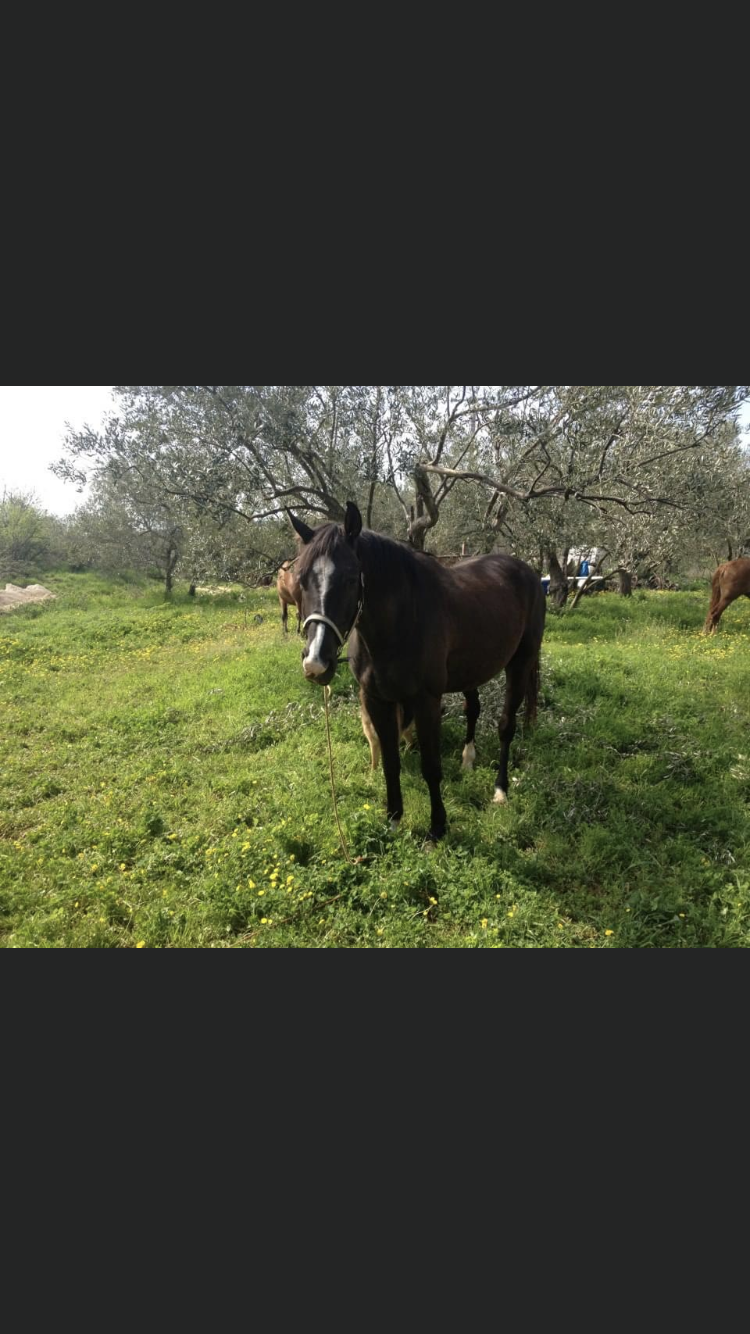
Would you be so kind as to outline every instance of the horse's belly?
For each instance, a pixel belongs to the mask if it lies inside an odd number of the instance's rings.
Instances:
[[[453,667],[449,664],[447,678],[446,693],[463,692],[473,690],[486,683],[500,672],[507,663],[501,658],[489,661],[482,665],[473,664],[471,668],[457,665]]]
[[[476,640],[468,653],[462,647],[449,654],[446,665],[448,683],[445,688],[449,692],[460,692],[476,689],[498,675],[512,658],[517,650],[521,638],[520,633],[505,641],[502,646],[481,640],[478,652]]]

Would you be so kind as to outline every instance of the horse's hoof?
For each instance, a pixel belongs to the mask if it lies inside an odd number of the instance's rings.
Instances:
[[[493,797],[493,804],[497,804],[502,805],[507,804],[508,799],[507,794],[500,788],[496,788]]]
[[[394,833],[398,831],[400,824],[401,817],[389,817],[389,825],[390,831]]]
[[[462,756],[462,768],[467,771],[473,771],[474,765],[476,758],[476,751],[473,743],[469,743],[464,748]]]

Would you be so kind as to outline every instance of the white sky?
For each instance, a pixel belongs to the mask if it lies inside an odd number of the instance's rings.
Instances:
[[[0,496],[4,488],[34,492],[41,506],[57,516],[71,513],[83,499],[72,484],[60,482],[49,470],[49,464],[61,456],[66,420],[75,429],[81,429],[86,424],[98,430],[106,413],[113,408],[112,387],[0,387]],[[750,404],[745,404],[740,415],[746,437],[750,442]]]
[[[60,481],[49,470],[49,464],[60,458],[67,420],[74,429],[81,429],[85,424],[99,430],[105,413],[113,409],[112,387],[16,387],[0,386],[0,496],[4,488],[28,492],[33,491],[42,507],[54,514],[63,515],[72,512],[83,499],[73,484]]]

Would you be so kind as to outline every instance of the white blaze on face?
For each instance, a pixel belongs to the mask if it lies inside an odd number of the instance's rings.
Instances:
[[[315,612],[326,616],[326,598],[335,567],[331,557],[321,556],[313,564],[311,571],[311,583],[317,587],[317,592]],[[310,678],[323,675],[331,664],[321,659],[323,639],[327,627],[317,622],[315,632],[307,650],[303,663],[304,674]]]

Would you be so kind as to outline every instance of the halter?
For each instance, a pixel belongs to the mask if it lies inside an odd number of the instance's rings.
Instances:
[[[324,624],[333,630],[339,642],[341,648],[343,648],[359,620],[364,606],[364,576],[360,568],[359,577],[359,597],[354,619],[347,633],[342,636],[340,630],[332,620],[321,613],[314,613],[307,617],[303,624],[302,628],[303,632],[309,623],[315,622]]]

